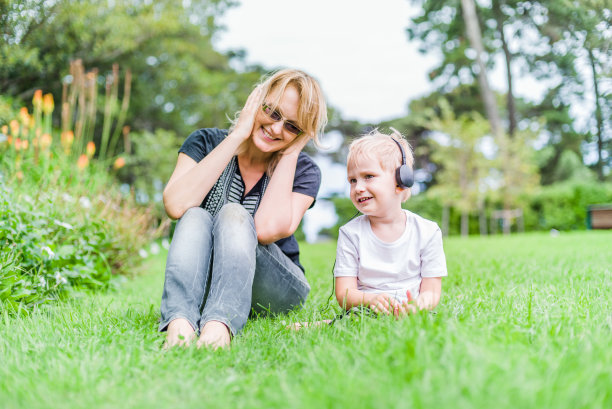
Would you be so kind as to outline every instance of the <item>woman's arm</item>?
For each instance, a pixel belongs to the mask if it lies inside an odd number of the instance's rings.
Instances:
[[[417,307],[420,309],[426,309],[431,310],[435,308],[438,304],[440,299],[441,293],[441,285],[442,277],[424,277],[421,282],[419,295],[416,301]]]
[[[241,142],[240,138],[230,134],[216,147],[198,163],[187,155],[183,153],[179,153],[177,164],[163,192],[163,199],[166,212],[173,219],[179,219],[187,209],[200,205],[231,159]]]
[[[164,206],[169,217],[176,219],[180,218],[187,209],[200,205],[212,187],[218,179],[240,145],[251,136],[255,116],[261,102],[261,90],[259,86],[250,94],[240,115],[239,121],[233,131],[216,147],[198,163],[188,156],[182,153],[179,154],[176,166],[164,190],[163,195]]]
[[[308,138],[291,147],[291,151],[285,152],[279,161],[270,180],[254,218],[258,241],[263,244],[269,244],[294,233],[302,219],[306,211],[314,201],[313,197],[300,193],[292,192],[298,157]]]

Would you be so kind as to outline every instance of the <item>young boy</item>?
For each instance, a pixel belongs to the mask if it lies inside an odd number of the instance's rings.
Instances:
[[[400,133],[393,129],[393,134],[387,135],[376,130],[353,141],[349,148],[347,167],[351,201],[362,214],[340,228],[334,272],[336,287],[336,298],[344,309],[363,306],[377,313],[404,315],[420,309],[433,309],[439,303],[442,277],[447,275],[441,232],[437,224],[402,208],[401,204],[409,198],[411,181],[406,181],[405,172],[410,173],[407,179],[411,179],[413,158],[410,146]]]

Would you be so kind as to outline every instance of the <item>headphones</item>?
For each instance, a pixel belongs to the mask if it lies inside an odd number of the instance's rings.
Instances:
[[[396,169],[395,174],[397,183],[400,187],[405,188],[409,188],[414,184],[414,179],[413,170],[406,163],[406,156],[403,148],[399,141],[392,137],[391,138],[398,146],[401,152],[402,158],[402,162],[401,166]]]

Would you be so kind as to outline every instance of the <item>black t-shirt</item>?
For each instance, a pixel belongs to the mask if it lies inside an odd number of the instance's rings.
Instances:
[[[188,137],[179,150],[193,159],[198,163],[219,144],[227,136],[228,131],[215,128],[204,128],[194,132]],[[305,153],[301,152],[298,157],[292,191],[310,196],[316,198],[321,182],[321,173],[319,168],[313,160]],[[304,269],[299,262],[299,249],[297,241],[293,235],[276,241],[282,252],[304,271]],[[262,184],[258,182],[255,187],[247,195],[258,194]]]

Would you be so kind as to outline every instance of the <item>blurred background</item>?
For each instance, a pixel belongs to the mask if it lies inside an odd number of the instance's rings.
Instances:
[[[218,0],[106,0],[17,0],[0,2],[0,172],[5,240],[13,241],[24,232],[20,220],[55,220],[44,234],[34,227],[30,232],[39,242],[97,228],[101,229],[100,245],[117,252],[105,262],[112,271],[129,266],[130,256],[153,238],[171,235],[172,224],[163,211],[160,194],[173,169],[178,148],[193,130],[203,127],[229,127],[228,118],[241,108],[254,83],[271,70],[287,67],[301,68],[319,79],[328,99],[330,120],[321,151],[306,147],[323,170],[323,185],[316,205],[306,216],[298,234],[309,241],[332,238],[355,210],[347,197],[345,158],[348,144],[355,137],[374,128],[397,128],[414,147],[416,182],[406,207],[439,223],[445,234],[496,234],[538,230],[557,231],[602,227],[592,219],[612,201],[611,148],[612,130],[612,5],[610,0],[574,0],[526,1],[504,0],[383,0],[244,1]],[[34,245],[29,252],[65,274],[76,274],[65,263],[82,263],[86,271],[103,271],[91,261],[68,260],[72,250],[50,242],[49,246]]]

